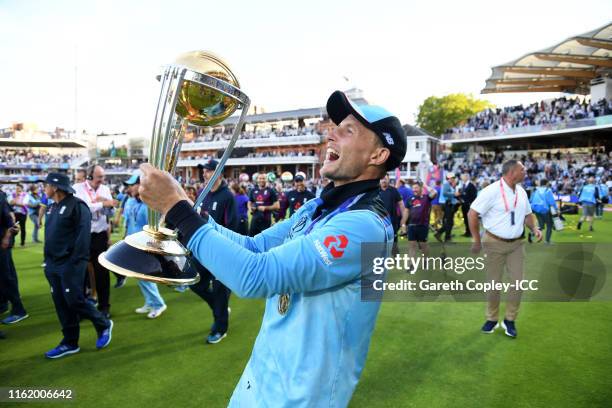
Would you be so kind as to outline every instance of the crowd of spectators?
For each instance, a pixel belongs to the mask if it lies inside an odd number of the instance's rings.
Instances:
[[[559,150],[555,152],[550,151],[545,153],[508,154],[501,151],[489,154],[472,154],[469,159],[456,158],[451,154],[440,154],[437,161],[445,171],[451,171],[457,173],[469,173],[472,179],[481,189],[501,176],[501,167],[503,162],[509,159],[521,160],[527,169],[527,176],[523,184],[526,190],[532,190],[540,179],[547,179],[553,191],[560,194],[576,194],[584,184],[588,176],[594,176],[597,182],[601,181],[608,184],[612,187],[612,174],[609,166],[612,161],[612,152],[606,152],[603,147],[593,149],[588,153],[577,153],[563,152]]]
[[[34,151],[25,149],[21,150],[17,149],[0,149],[0,164],[18,166],[24,165],[24,166],[37,164],[54,165],[68,164],[80,155],[76,154],[51,154],[45,151],[34,152]]]
[[[435,161],[443,172],[452,172],[456,174],[468,173],[478,188],[480,190],[501,177],[501,168],[504,161],[511,159],[521,160],[527,168],[527,176],[522,186],[529,192],[538,185],[539,180],[546,179],[554,192],[560,194],[577,194],[584,184],[589,176],[594,176],[597,182],[607,183],[612,192],[612,173],[609,166],[612,161],[612,152],[606,152],[603,147],[597,147],[586,153],[572,153],[568,150],[561,151],[511,153],[500,151],[493,153],[472,153],[463,155],[448,153],[440,153]],[[262,153],[252,154],[246,157],[269,157],[305,155],[305,152],[291,151],[271,151]],[[305,180],[306,187],[317,196],[326,184],[326,180],[319,178],[312,178]],[[194,179],[186,180],[180,179],[181,184],[202,188],[201,181]],[[228,179],[228,183],[241,183],[247,188],[252,187],[252,181],[248,181]],[[14,191],[14,185],[5,184],[1,187],[5,192],[10,193]],[[213,157],[207,156],[191,158],[204,162]],[[106,170],[118,170],[125,169],[118,166],[108,166]],[[287,183],[283,189],[287,188],[291,183]],[[281,183],[279,178],[276,183]]]
[[[312,149],[306,151],[295,150],[287,151],[274,151],[256,152],[250,153],[245,157],[251,158],[274,157],[295,157],[314,156],[315,154],[314,150]]]
[[[282,129],[278,130],[265,129],[254,131],[243,131],[239,138],[242,139],[258,139],[282,137],[302,136],[303,135],[320,134],[315,128],[315,126],[307,126],[298,128],[287,126]],[[200,135],[196,135],[192,142],[208,142],[228,140],[231,138],[232,134],[231,128],[225,131],[219,130],[214,130],[211,132]]]
[[[458,134],[470,134],[476,132],[502,134],[513,128],[543,125],[551,125],[570,122],[583,119],[591,119],[612,114],[612,100],[602,99],[594,103],[584,98],[570,98],[562,97],[555,99],[535,103],[525,106],[521,105],[502,108],[487,109],[470,118],[463,124],[447,131],[446,136],[452,137]]]
[[[315,151],[314,149],[310,149],[306,151],[300,150],[285,150],[283,151],[279,150],[259,152],[253,152],[249,153],[244,157],[249,158],[256,158],[279,157],[311,157],[316,155]],[[217,159],[207,154],[202,155],[197,155],[185,156],[182,158],[189,160],[196,160],[204,162],[213,158]]]

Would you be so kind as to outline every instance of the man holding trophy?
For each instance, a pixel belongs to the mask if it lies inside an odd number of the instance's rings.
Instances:
[[[364,365],[380,302],[361,302],[361,243],[379,243],[385,256],[389,256],[393,240],[393,230],[389,217],[378,195],[380,178],[399,165],[406,152],[406,138],[399,120],[383,108],[375,106],[356,106],[340,91],[334,92],[327,101],[328,114],[337,127],[328,134],[328,150],[320,175],[330,180],[320,197],[305,204],[290,218],[253,237],[243,236],[217,224],[212,217],[201,217],[196,211],[218,177],[242,127],[250,100],[239,90],[237,81],[221,60],[209,53],[192,53],[167,69],[162,79],[160,106],[167,104],[168,108],[158,108],[155,126],[168,131],[155,131],[150,164],[141,165],[141,198],[151,208],[158,211],[153,217],[177,228],[177,232],[166,229],[163,223],[151,223],[140,233],[116,244],[100,256],[102,264],[114,271],[137,278],[171,284],[193,283],[198,277],[189,275],[188,252],[221,282],[240,297],[266,298],[266,308],[261,328],[248,363],[230,401],[230,406],[348,406]],[[180,145],[180,136],[185,120],[193,123],[201,117],[221,112],[235,100],[243,110],[232,138],[213,175],[195,204],[189,201],[187,195],[170,173]],[[171,118],[174,111],[184,119]],[[220,123],[206,119],[206,123]]]

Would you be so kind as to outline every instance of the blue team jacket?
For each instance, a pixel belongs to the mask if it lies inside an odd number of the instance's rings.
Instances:
[[[380,302],[361,302],[361,243],[370,242],[383,243],[387,257],[393,241],[393,230],[384,209],[377,212],[372,207],[382,208],[377,189],[349,199],[336,209],[313,219],[313,215],[322,202],[320,198],[308,202],[289,219],[277,224],[253,238],[243,236],[217,225],[211,218],[190,237],[187,246],[197,259],[237,295],[243,297],[262,297],[267,299],[263,321],[250,358],[230,401],[230,407],[344,407],[348,404],[363,369]],[[279,302],[281,295],[288,295],[289,304],[284,315]]]
[[[550,211],[550,207],[557,209],[557,207],[555,199],[551,189],[547,187],[538,187],[533,193],[530,202],[532,209],[535,213],[542,214],[546,214]]]
[[[579,195],[579,202],[583,204],[589,204],[593,205],[596,204],[596,200],[598,195],[597,187],[593,184],[585,184],[582,188]]]
[[[448,182],[444,182],[441,189],[441,193],[439,196],[439,201],[438,199],[439,204],[445,204],[449,199],[451,204],[453,204],[453,205],[457,203],[457,199],[454,195],[454,189],[450,183]]]

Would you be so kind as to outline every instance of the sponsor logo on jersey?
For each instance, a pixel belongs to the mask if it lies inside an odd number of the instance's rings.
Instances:
[[[323,243],[325,247],[329,249],[330,254],[336,259],[341,258],[344,254],[344,249],[348,244],[348,240],[345,235],[341,235],[335,236],[331,235],[326,237]]]
[[[328,266],[332,264],[332,262],[329,257],[325,249],[319,240],[314,240],[314,244],[323,262]]]

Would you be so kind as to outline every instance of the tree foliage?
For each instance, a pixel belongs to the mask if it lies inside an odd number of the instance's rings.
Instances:
[[[441,97],[431,96],[426,99],[418,108],[417,125],[423,129],[435,135],[440,136],[448,129],[458,125],[477,113],[483,110],[493,106],[489,101],[476,99],[470,94],[456,93]]]

